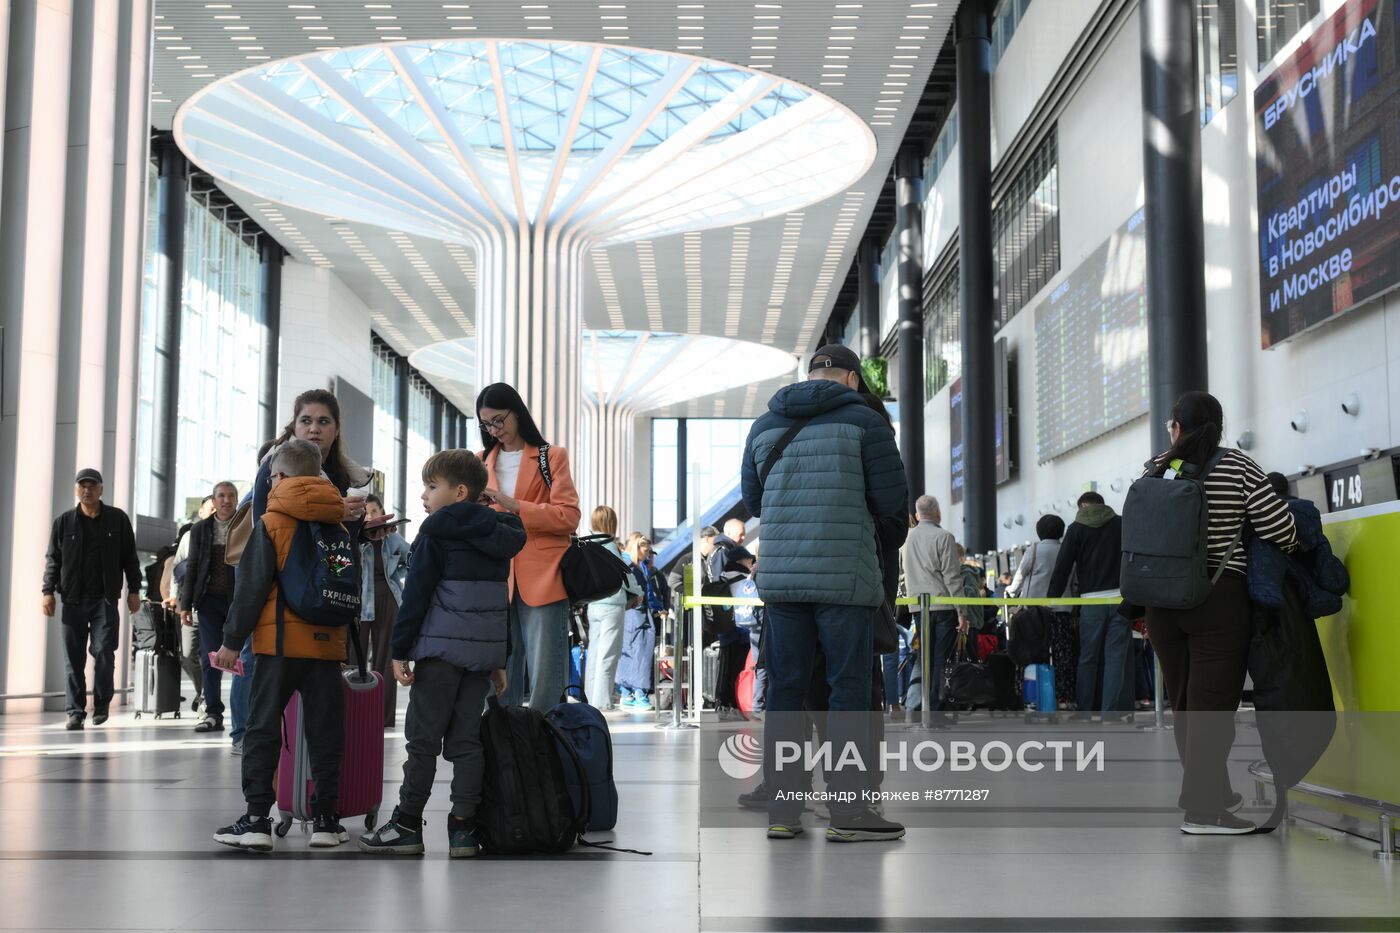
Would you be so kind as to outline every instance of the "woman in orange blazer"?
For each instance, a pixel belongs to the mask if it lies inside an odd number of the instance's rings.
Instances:
[[[570,607],[558,566],[582,518],[565,448],[548,446],[516,389],[498,382],[480,391],[476,404],[489,480],[483,498],[495,508],[519,515],[528,537],[524,548],[512,561],[510,585],[508,681],[505,703],[520,705],[527,668],[531,686],[530,706],[544,711],[558,703],[566,685],[569,662],[568,634]],[[542,449],[550,472],[548,483],[541,468]]]

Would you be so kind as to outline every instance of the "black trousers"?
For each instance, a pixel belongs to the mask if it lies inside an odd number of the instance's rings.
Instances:
[[[301,710],[315,788],[315,813],[335,814],[345,736],[344,689],[340,662],[261,655],[256,659],[251,690],[249,721],[243,742],[242,783],[249,815],[267,816],[276,800],[276,789],[273,783],[283,743],[283,712],[294,691],[302,694]],[[294,735],[286,735],[287,743],[294,741]]]
[[[737,691],[737,680],[747,661],[750,649],[750,642],[746,641],[719,647],[719,655],[716,690],[716,708],[738,709]]]
[[[400,793],[400,804],[405,812],[421,818],[431,793],[439,754],[453,765],[450,794],[453,815],[464,820],[474,819],[480,800],[485,763],[481,734],[482,710],[491,691],[489,676],[486,672],[470,672],[440,659],[430,658],[417,663],[404,729],[408,754],[403,767],[404,778]]]
[[[114,694],[114,669],[119,637],[119,612],[116,600],[98,597],[63,600],[61,617],[65,662],[65,706],[67,714],[85,716],[87,701],[86,664],[89,653],[94,661],[93,707],[95,712],[107,712]]]
[[[1184,771],[1179,806],[1191,815],[1214,816],[1224,812],[1231,789],[1226,765],[1235,734],[1234,715],[1239,707],[1246,675],[1250,637],[1250,605],[1245,577],[1226,571],[1202,605],[1190,610],[1147,609],[1149,639],[1161,662],[1165,684],[1175,715],[1174,736]]]

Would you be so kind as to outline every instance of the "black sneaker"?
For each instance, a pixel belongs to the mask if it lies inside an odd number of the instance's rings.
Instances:
[[[368,853],[392,855],[422,855],[425,851],[420,819],[418,828],[411,829],[401,823],[401,812],[396,808],[390,820],[372,833],[361,835],[358,840],[359,849]]]
[[[746,809],[761,810],[766,811],[771,798],[765,784],[759,783],[752,791],[739,795],[738,800],[739,806]]]
[[[333,848],[349,841],[349,834],[345,829],[333,816],[321,815],[315,818],[309,845],[315,848]]]
[[[1244,801],[1243,795],[1237,792],[1232,792],[1226,802],[1226,810],[1230,813],[1236,813],[1242,808]]]
[[[479,853],[479,844],[475,834],[475,826],[467,821],[459,819],[450,814],[448,820],[449,852],[449,858],[469,858],[476,857]]]
[[[1195,814],[1188,812],[1180,828],[1181,833],[1195,835],[1241,835],[1253,833],[1257,827],[1254,823],[1237,817],[1226,811],[1217,815]]]
[[[246,814],[230,825],[217,830],[213,837],[216,842],[231,847],[263,852],[273,851],[272,820],[269,816],[257,817],[250,814]]]
[[[870,810],[864,810],[848,815],[834,814],[826,833],[827,841],[843,843],[877,841],[892,841],[902,838],[905,834],[905,826],[886,820]]]
[[[68,716],[66,721],[65,728],[68,731],[76,731],[84,729],[84,716],[77,713],[73,713]]]
[[[93,718],[94,725],[102,725],[109,719],[109,710],[105,709],[95,710]]]

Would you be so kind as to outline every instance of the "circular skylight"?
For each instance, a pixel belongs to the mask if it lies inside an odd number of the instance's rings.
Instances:
[[[581,377],[583,390],[593,403],[645,412],[789,374],[796,367],[796,357],[772,347],[720,337],[624,331],[584,331],[582,344]],[[411,355],[409,363],[439,384],[448,384],[466,399],[475,392],[477,361],[476,341],[470,337],[427,346]]]
[[[527,222],[571,227],[602,243],[747,222],[799,208],[844,189],[862,176],[875,156],[875,139],[866,125],[842,105],[806,87],[736,66],[670,53],[583,43],[475,40],[400,43],[319,53],[257,67],[214,83],[186,102],[175,120],[175,134],[190,157],[211,174],[258,196],[324,214],[459,241],[479,241],[483,230]]]

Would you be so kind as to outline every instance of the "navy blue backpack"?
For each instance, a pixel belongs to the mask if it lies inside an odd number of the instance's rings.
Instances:
[[[361,590],[358,551],[348,531],[341,524],[299,521],[278,581],[279,610],[283,604],[308,624],[323,626],[350,626],[356,624],[360,614]]]
[[[585,701],[580,703],[561,702],[546,713],[546,720],[553,727],[568,791],[577,813],[586,821],[585,830],[589,832],[611,830],[616,826],[618,810],[618,796],[613,776],[613,751],[609,729],[602,713]]]

